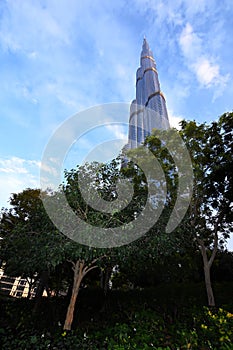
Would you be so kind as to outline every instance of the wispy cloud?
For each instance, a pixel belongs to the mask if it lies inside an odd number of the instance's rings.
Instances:
[[[38,167],[40,166],[40,162],[33,160],[27,160],[20,158],[16,157],[12,157],[8,159],[0,159],[0,172],[9,173],[23,174],[28,173],[28,167]]]
[[[217,95],[214,96],[220,95],[225,87],[229,79],[229,74],[224,75],[220,73],[220,69],[219,65],[215,62],[214,58],[210,57],[205,51],[205,46],[201,36],[194,32],[193,27],[188,22],[182,31],[179,39],[179,43],[185,59],[188,66],[191,71],[195,74],[198,81],[202,87],[206,88],[210,88],[214,87],[218,89],[217,91]]]
[[[196,64],[194,64],[194,68],[198,79],[200,83],[206,87],[216,86],[225,86],[229,78],[229,74],[228,74],[224,76],[220,74],[220,69],[219,65],[215,64],[206,58],[203,57],[198,60]]]
[[[14,193],[18,193],[26,188],[35,188],[39,187],[39,170],[40,162],[33,160],[28,160],[16,157],[9,157],[11,158],[0,159],[0,207],[6,207],[9,199],[10,194]]]
[[[122,125],[112,124],[110,124],[106,126],[106,129],[113,135],[114,139],[122,139],[126,141],[127,143],[127,136],[128,130],[126,130],[126,127]]]

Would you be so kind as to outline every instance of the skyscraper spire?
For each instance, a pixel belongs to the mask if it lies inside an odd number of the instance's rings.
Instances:
[[[153,128],[162,129],[169,129],[169,124],[168,117],[165,98],[160,89],[160,87],[156,65],[153,54],[145,37],[144,36],[140,61],[140,66],[137,71],[136,76],[136,99],[132,101],[130,110],[129,131],[129,136],[127,148],[135,148],[142,144],[147,136],[150,135]]]
[[[144,37],[143,42],[142,50],[141,57],[144,53],[144,55],[148,55],[153,56],[152,52],[149,47],[149,45],[146,39],[146,37]]]

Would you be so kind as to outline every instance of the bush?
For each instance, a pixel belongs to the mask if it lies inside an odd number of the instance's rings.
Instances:
[[[206,307],[196,312],[192,316],[192,324],[190,324],[189,318],[185,319],[181,322],[170,323],[165,321],[162,317],[152,310],[143,310],[130,315],[127,322],[118,322],[111,326],[100,329],[81,330],[69,332],[64,332],[60,330],[55,334],[25,331],[19,332],[16,336],[10,333],[10,329],[6,331],[1,330],[3,340],[2,347],[3,350],[37,350],[41,349],[62,350],[88,349],[93,350],[98,349],[119,350],[130,349],[145,350],[150,349],[171,350],[194,349],[232,350],[233,336],[233,314],[224,310],[221,308],[214,311]]]
[[[233,315],[233,304],[223,305],[230,300],[228,293],[232,290],[216,284],[217,300],[221,294],[222,308],[211,309],[202,307],[205,290],[200,285],[196,285],[195,291],[193,285],[186,286],[180,285],[171,285],[161,286],[155,289],[149,289],[124,291],[112,291],[105,300],[102,291],[94,290],[83,290],[80,294],[80,298],[77,304],[77,313],[73,324],[74,330],[68,333],[61,331],[67,305],[67,300],[62,298],[43,299],[37,314],[32,313],[34,300],[12,299],[2,299],[0,305],[1,309],[0,318],[0,349],[7,350],[48,349],[59,350],[88,349],[92,350],[136,349],[182,350],[186,349],[219,350],[233,350]]]

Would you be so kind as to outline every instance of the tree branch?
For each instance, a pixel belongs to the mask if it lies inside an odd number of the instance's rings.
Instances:
[[[208,262],[208,256],[207,258],[206,248],[204,244],[204,241],[198,237],[196,238],[198,243],[199,244],[203,259],[205,265],[206,262]]]
[[[71,260],[68,260],[66,261],[72,264],[72,269],[74,272],[76,264]]]

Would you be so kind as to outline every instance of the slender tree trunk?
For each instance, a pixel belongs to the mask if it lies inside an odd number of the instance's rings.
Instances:
[[[208,301],[208,305],[211,306],[215,306],[215,301],[212,287],[210,275],[210,267],[208,263],[209,262],[205,263],[204,262],[204,266],[205,284],[207,293]]]
[[[207,248],[206,248],[203,240],[198,237],[196,238],[202,255],[204,267],[205,284],[207,293],[208,301],[208,305],[211,306],[215,306],[215,301],[211,282],[210,271],[212,265],[218,250],[218,233],[219,225],[222,221],[223,217],[224,217],[226,208],[223,208],[220,212],[218,217],[215,223],[213,232],[214,236],[213,249],[210,257],[208,260],[207,252]],[[197,214],[196,209],[194,213],[196,216]]]
[[[48,271],[43,271],[40,276],[39,282],[38,286],[36,290],[35,301],[35,303],[33,311],[36,313],[39,309],[40,303],[41,303],[44,290],[45,289],[46,289],[48,297],[50,296],[50,294],[48,286],[48,282],[49,276]]]
[[[80,275],[74,277],[74,281],[72,291],[72,293],[69,305],[67,311],[66,317],[63,329],[66,330],[71,330],[72,323],[73,321],[74,313],[76,302],[82,279],[83,278],[81,274],[78,274]]]
[[[100,311],[101,313],[108,312],[109,310],[109,298],[110,284],[110,280],[112,272],[112,266],[107,266],[107,267],[103,272],[102,270],[101,277],[101,287],[103,290],[104,294],[104,298],[103,305]]]
[[[74,278],[72,292],[70,302],[68,307],[65,321],[63,329],[66,330],[71,330],[74,314],[75,306],[81,283],[85,275],[90,271],[98,267],[94,265],[99,258],[93,260],[90,264],[85,266],[85,261],[83,260],[77,260],[75,264],[72,260],[71,262],[73,266],[72,268],[74,272]]]
[[[28,289],[27,299],[30,299],[31,295],[32,287],[32,282],[31,284],[28,280],[28,286],[29,284]]]
[[[203,260],[204,270],[205,283],[208,301],[208,305],[211,306],[215,306],[215,301],[212,286],[210,274],[210,270],[213,262],[216,255],[217,249],[217,243],[218,241],[217,234],[216,232],[215,239],[214,248],[211,255],[210,259],[208,260],[206,249],[203,240],[199,239],[198,240],[199,245]]]
[[[101,270],[101,275],[100,284],[102,290],[103,288],[104,294],[106,296],[110,288],[110,280],[112,272],[112,266],[106,266],[108,267],[104,270]]]

